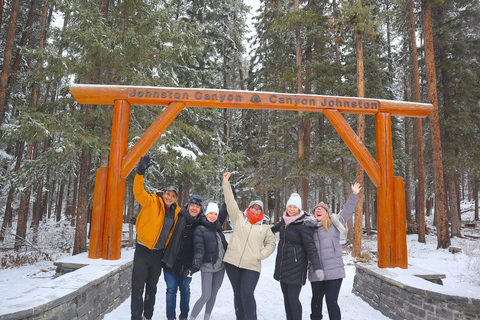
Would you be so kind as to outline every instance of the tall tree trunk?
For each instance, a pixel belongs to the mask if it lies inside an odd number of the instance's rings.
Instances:
[[[364,189],[365,207],[364,215],[365,213],[365,226],[367,235],[371,235],[371,221],[372,217],[371,204],[370,183],[369,184],[367,180],[364,185]]]
[[[13,48],[15,37],[16,26],[18,14],[19,12],[20,0],[13,0],[12,5],[11,14],[7,33],[7,37],[5,43],[5,47],[2,71],[0,78],[0,126],[3,122],[4,108],[5,107],[6,95],[8,79],[10,73],[11,63]]]
[[[352,256],[359,257],[361,250],[361,240],[363,225],[363,187],[359,194],[359,198],[355,207],[355,220],[354,241],[352,251]],[[364,72],[363,49],[363,37],[361,31],[356,31],[356,43],[357,65],[357,96],[363,98],[364,96]],[[357,114],[357,135],[363,145],[365,141],[365,114]],[[364,184],[364,171],[360,163],[357,163],[356,174],[356,182],[363,186]],[[355,0],[361,4],[361,0]]]
[[[424,163],[423,130],[423,123],[421,118],[418,118],[416,122],[416,133],[418,156],[417,160],[418,176],[417,175],[418,183],[417,187],[418,193],[418,205],[419,209],[417,214],[419,230],[418,241],[422,243],[426,243],[425,236],[425,182]],[[413,7],[413,1],[411,0],[407,2],[410,20],[411,32],[412,58],[414,67],[414,81],[416,101],[421,103],[421,98],[419,74],[418,59],[416,43],[415,26]]]
[[[411,204],[411,191],[410,187],[411,183],[410,174],[410,157],[411,153],[410,142],[410,122],[409,118],[405,117],[404,120],[404,138],[405,144],[404,148],[407,161],[406,159],[404,168],[405,172],[405,201],[406,215],[406,219],[408,223],[412,223],[412,219],[411,212],[412,211]],[[408,92],[407,79],[405,76],[404,81],[404,101],[408,101]],[[404,46],[404,50],[406,51],[406,46]],[[406,74],[406,65],[404,68]]]
[[[312,94],[312,70],[311,66],[313,55],[313,40],[308,36],[306,45],[305,56],[306,69],[305,76],[305,94]],[[303,123],[304,133],[303,132],[304,164],[304,168],[307,169],[309,165],[310,158],[311,136],[311,119],[305,119]],[[309,188],[309,179],[305,177],[302,181],[302,205],[304,208],[308,208]],[[313,7],[313,0],[308,0],[308,7],[311,8]]]
[[[455,164],[454,167],[449,169],[445,175],[448,192],[448,206],[449,210],[448,214],[451,222],[451,236],[461,237],[460,222],[459,218],[460,214],[458,206],[458,201],[459,195],[457,192],[456,184],[457,180],[456,177],[457,167]],[[443,107],[445,120],[451,117],[452,109],[450,93],[448,86],[450,82],[448,71],[444,64],[447,60],[445,49],[445,42],[444,35],[440,34],[438,38],[439,57],[441,76],[441,81],[443,89]],[[454,154],[456,158],[458,155],[458,149],[453,145],[454,137],[448,125],[444,132],[444,136],[447,143],[447,152],[450,154]],[[439,22],[442,27],[444,23],[443,12],[443,6],[438,7]]]
[[[58,223],[61,219],[62,210],[63,206],[64,192],[65,183],[62,182],[60,185],[60,189],[58,194],[56,210],[56,220]]]
[[[80,162],[79,193],[78,198],[77,217],[75,237],[73,252],[73,255],[88,251],[87,250],[86,240],[87,236],[88,208],[89,191],[90,169],[91,156],[89,151],[84,148],[82,151]]]
[[[30,27],[32,26],[37,4],[38,4],[38,0],[32,0],[29,13],[27,20],[25,24],[24,32],[22,33],[22,37],[18,46],[18,47],[22,47],[25,46],[27,41]],[[21,60],[22,55],[21,50],[18,50],[18,51],[14,60],[12,71],[9,77],[8,82],[9,85],[12,85],[14,81],[15,75],[18,71]]]
[[[301,53],[301,43],[300,28],[300,24],[298,21],[295,26],[296,52],[297,81],[297,93],[302,94],[302,76]],[[298,155],[300,162],[303,168],[305,165],[305,141],[304,137],[305,129],[305,124],[302,118],[301,119],[302,111],[298,112],[300,119],[298,126]],[[298,188],[298,192],[302,199],[302,207],[306,208],[308,203],[308,189],[306,195],[304,188],[308,181],[305,184],[305,180],[303,176],[299,182]],[[295,12],[298,13],[299,11],[299,0],[295,0]]]
[[[348,219],[347,224],[348,229],[347,236],[347,242],[353,244],[355,235],[353,234],[355,233],[354,226],[354,220],[355,218],[356,217],[352,216]],[[348,199],[350,191],[349,181],[343,181],[343,191],[345,199]],[[342,163],[342,171],[345,176],[349,175],[348,174],[348,163],[346,159],[342,157],[341,159]],[[334,207],[334,203],[332,203],[332,210],[334,210],[333,205]]]
[[[448,186],[449,206],[449,212],[451,223],[451,236],[461,237],[460,221],[457,203],[458,199],[457,197],[458,195],[456,188],[454,175],[447,179]]]
[[[0,27],[2,23],[2,22],[4,7],[4,0],[0,0]]]
[[[31,191],[29,187],[28,190],[26,189],[24,194],[21,195],[19,212],[18,217],[16,235],[14,249],[18,251],[26,238],[27,224],[28,220],[29,206]],[[27,147],[26,158],[28,160],[30,160],[32,156],[32,151],[33,147],[32,143],[28,143]],[[23,187],[25,188],[27,182],[23,182]]]
[[[77,172],[74,177],[73,182],[73,187],[72,202],[72,206],[70,214],[68,218],[70,220],[70,224],[71,226],[75,226],[75,212],[77,212],[77,206],[78,186],[78,176],[79,176],[78,172]]]
[[[77,209],[77,216],[75,237],[73,255],[84,252],[88,249],[86,243],[87,238],[88,208],[90,176],[91,154],[85,147],[82,150],[80,162],[79,183],[79,189]],[[95,71],[90,80],[90,84],[98,83],[100,78],[100,59],[97,58],[92,61]],[[103,19],[106,20],[108,13],[109,0],[100,0],[99,9]],[[88,116],[96,106],[92,105],[87,105],[84,113]]]
[[[425,40],[425,56],[428,100],[433,106],[433,110],[430,116],[431,133],[433,153],[434,185],[435,185],[435,211],[438,218],[437,231],[437,248],[448,248],[450,241],[448,225],[448,218],[446,210],[445,185],[444,185],[442,156],[440,127],[436,83],[436,76],[434,56],[433,40],[431,16],[431,2],[428,0],[422,0],[422,7],[423,25]]]
[[[474,219],[475,221],[479,221],[479,201],[478,193],[479,195],[478,188],[478,178],[475,174],[473,184],[473,190],[474,208]]]

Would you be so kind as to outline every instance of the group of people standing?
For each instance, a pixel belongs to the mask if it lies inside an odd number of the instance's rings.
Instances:
[[[177,291],[180,290],[180,320],[195,320],[205,306],[204,320],[210,319],[217,295],[226,272],[233,290],[236,320],[257,320],[257,312],[254,294],[261,272],[261,262],[275,251],[276,243],[274,233],[279,232],[279,241],[275,266],[274,278],[280,282],[287,320],[298,320],[302,318],[302,305],[299,299],[300,292],[308,277],[312,285],[311,320],[322,319],[322,302],[325,295],[330,320],[341,318],[337,302],[340,287],[345,274],[340,243],[340,233],[346,231],[344,222],[352,215],[361,187],[357,182],[352,187],[352,193],[342,211],[337,215],[330,215],[328,206],[322,202],[316,205],[312,215],[302,209],[302,202],[299,194],[293,193],[289,199],[281,221],[270,228],[269,218],[265,216],[262,200],[251,201],[245,211],[240,210],[236,201],[235,190],[229,181],[230,172],[223,174],[223,189],[225,202],[220,209],[216,203],[208,203],[204,211],[204,199],[199,195],[192,195],[183,209],[177,204],[178,190],[175,186],[169,186],[163,192],[147,193],[144,188],[144,172],[151,165],[149,156],[145,156],[139,161],[132,191],[142,208],[136,220],[137,243],[135,249],[132,275],[131,320],[147,320],[152,319],[158,282],[162,268],[167,289],[166,298],[167,320],[176,319],[176,305]],[[201,272],[201,295],[192,308],[189,318],[190,286],[192,274]],[[233,231],[228,244],[221,229],[228,215],[230,217]]]

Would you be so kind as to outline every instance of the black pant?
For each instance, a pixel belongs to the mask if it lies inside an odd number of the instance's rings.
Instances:
[[[142,320],[142,314],[148,319],[152,318],[153,314],[158,281],[161,274],[161,260],[163,257],[163,250],[151,250],[142,245],[137,243],[134,255],[133,269],[132,274],[131,311],[131,320]],[[143,300],[143,293],[145,287],[145,300]]]
[[[280,282],[281,288],[284,298],[284,303],[286,315],[286,320],[302,320],[302,305],[299,299],[300,292],[303,285],[291,285]]]
[[[234,302],[236,318],[238,320],[257,320],[256,305],[254,294],[255,289],[259,279],[260,273],[256,271],[239,268],[228,263],[225,263],[227,275],[231,283],[234,294]]]
[[[341,320],[341,314],[340,309],[337,302],[339,293],[343,279],[335,279],[331,280],[311,282],[312,291],[311,310],[311,320],[317,320],[322,319],[322,309],[323,297],[325,296],[329,317],[330,320]]]

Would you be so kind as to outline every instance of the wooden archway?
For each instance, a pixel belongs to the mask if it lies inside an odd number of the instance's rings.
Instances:
[[[125,179],[135,166],[182,110],[187,107],[230,108],[322,112],[330,122],[362,166],[377,189],[378,263],[379,268],[398,267],[407,269],[406,221],[404,185],[403,178],[393,176],[393,155],[391,131],[391,116],[398,116],[424,118],[430,114],[433,108],[431,104],[347,97],[260,92],[154,87],[93,85],[71,85],[70,90],[75,99],[81,104],[114,105],[109,166],[99,168],[96,175],[89,249],[89,258],[101,258],[109,260],[115,260],[120,258],[122,224],[125,187]],[[134,146],[127,151],[130,105],[150,105],[167,106]],[[342,113],[375,115],[376,128],[376,161],[372,156],[343,117]]]

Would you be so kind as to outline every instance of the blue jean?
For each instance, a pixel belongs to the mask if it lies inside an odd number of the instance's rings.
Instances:
[[[190,295],[190,285],[192,278],[181,275],[178,276],[165,270],[164,271],[164,278],[167,286],[166,293],[166,308],[167,318],[176,318],[176,303],[177,289],[180,288],[180,319],[186,319],[188,318]]]

